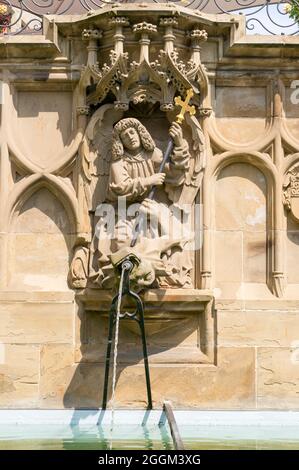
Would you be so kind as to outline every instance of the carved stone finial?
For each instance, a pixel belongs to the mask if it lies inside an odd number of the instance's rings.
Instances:
[[[148,23],[144,21],[145,22],[138,23],[134,25],[133,26],[133,32],[136,33],[141,33],[152,34],[157,33],[157,26],[150,23]]]
[[[178,20],[174,17],[165,17],[160,19],[160,25],[163,26],[177,26],[178,24]]]
[[[114,104],[115,109],[119,110],[126,111],[129,109],[129,104],[125,102],[115,101]]]
[[[174,107],[173,103],[164,103],[160,105],[160,110],[164,112],[172,111],[174,108]]]
[[[87,115],[85,116],[89,115],[90,109],[90,107],[86,105],[87,106],[78,106],[77,109],[77,115]]]
[[[128,18],[124,17],[117,16],[115,17],[114,17],[109,20],[109,24],[112,25],[116,25],[127,26],[129,25],[129,21]]]
[[[84,29],[82,32],[82,39],[85,40],[96,39],[100,39],[102,36],[102,31],[101,31],[97,29]]]
[[[195,29],[187,33],[190,38],[192,39],[196,39],[202,41],[200,42],[205,42],[208,38],[208,34],[205,30]]]
[[[212,112],[212,108],[204,107],[206,108],[203,107],[199,108],[198,109],[198,115],[201,117],[208,117],[210,116]]]

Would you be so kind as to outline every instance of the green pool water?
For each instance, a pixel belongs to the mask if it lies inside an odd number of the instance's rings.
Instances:
[[[107,450],[111,449],[118,450],[134,449],[139,450],[169,450],[173,449],[171,434],[167,424],[162,426],[154,425],[147,426],[117,425],[111,434],[110,426],[95,426],[85,427],[61,425],[13,425],[0,426],[0,450]],[[299,449],[299,426],[220,426],[180,425],[180,432],[186,449],[193,450],[241,449],[245,450],[266,449],[281,449],[290,450]]]

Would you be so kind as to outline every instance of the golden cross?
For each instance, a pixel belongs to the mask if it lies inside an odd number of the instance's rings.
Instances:
[[[182,123],[184,119],[184,114],[189,111],[190,115],[195,115],[196,111],[194,106],[190,106],[189,103],[190,99],[192,98],[194,94],[192,89],[187,90],[187,95],[185,101],[182,100],[180,96],[176,97],[175,98],[175,102],[176,106],[181,106],[181,109],[179,114],[177,115],[176,120],[177,123],[182,124]]]

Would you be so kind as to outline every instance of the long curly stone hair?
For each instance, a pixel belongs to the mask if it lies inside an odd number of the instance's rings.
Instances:
[[[132,127],[138,132],[143,148],[147,151],[153,151],[155,147],[155,143],[151,136],[147,130],[140,122],[140,121],[134,118],[124,118],[117,123],[114,127],[112,138],[112,160],[118,160],[122,158],[124,154],[124,148],[123,144],[121,140],[120,134],[125,130]]]

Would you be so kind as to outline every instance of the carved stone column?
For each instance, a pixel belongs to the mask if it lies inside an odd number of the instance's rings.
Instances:
[[[283,297],[287,283],[286,280],[286,275],[284,271],[285,264],[284,255],[285,250],[284,249],[284,216],[283,205],[281,200],[282,172],[278,171],[274,176],[274,192],[273,196],[274,210],[274,220],[271,222],[274,230],[274,263],[272,277],[273,293],[278,297]],[[281,136],[279,130],[281,123],[283,110],[282,85],[278,77],[272,82],[274,127],[277,129],[274,141],[274,162],[277,168],[281,170],[284,160],[284,153]]]
[[[123,48],[125,37],[123,33],[123,27],[128,26],[129,22],[127,18],[123,17],[115,17],[110,20],[109,23],[111,26],[115,26],[114,43],[114,49],[117,56],[121,54],[123,54],[124,50]]]
[[[157,33],[157,26],[150,23],[144,22],[140,23],[138,23],[133,26],[133,32],[140,35],[140,41],[139,39],[140,49],[140,56],[139,63],[142,63],[144,61],[149,62],[149,52],[150,40],[150,36],[156,33]]]
[[[173,27],[177,26],[178,22],[176,18],[172,17],[164,17],[166,18],[161,18],[160,23],[160,25],[165,27],[165,33],[163,37],[164,39],[164,51],[169,54],[173,53],[174,47],[175,36],[173,33]]]
[[[194,63],[198,64],[202,61],[200,55],[201,49],[200,45],[201,43],[206,41],[208,37],[207,33],[205,30],[195,29],[188,33],[189,38],[190,36],[191,42],[191,47],[192,51],[191,55],[191,59]]]
[[[102,33],[100,30],[96,29],[84,29],[82,33],[82,39],[89,42],[87,48],[88,52],[88,56],[87,65],[94,66],[97,62],[98,40],[102,37]]]

